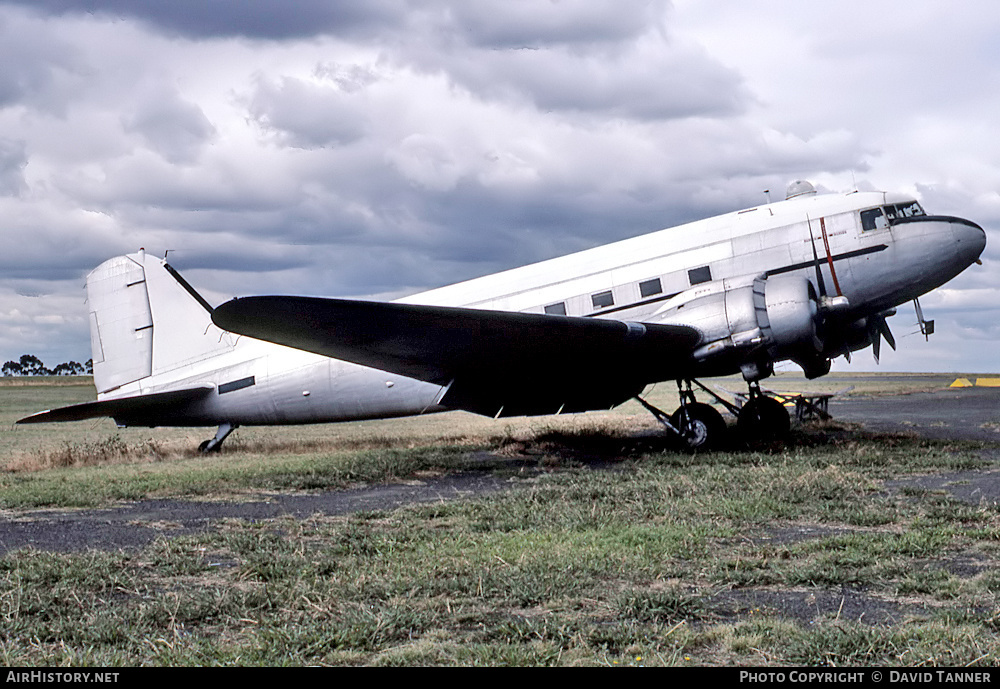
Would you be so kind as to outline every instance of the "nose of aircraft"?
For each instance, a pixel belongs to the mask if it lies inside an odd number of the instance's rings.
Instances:
[[[986,243],[986,234],[982,227],[970,221],[955,218],[952,223],[952,231],[955,241],[958,255],[967,265],[976,261],[985,249]]]

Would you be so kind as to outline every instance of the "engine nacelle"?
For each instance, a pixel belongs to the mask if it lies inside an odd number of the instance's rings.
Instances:
[[[811,283],[803,277],[782,276],[769,278],[765,281],[766,311],[774,344],[768,347],[774,359],[793,358],[797,355],[807,354],[811,355],[821,351],[823,344],[818,334],[819,308],[816,294]]]
[[[690,326],[701,333],[701,341],[693,355],[698,362],[717,362],[723,366],[730,364],[741,369],[748,380],[768,376],[772,362],[785,359],[814,360],[823,348],[817,334],[818,306],[815,292],[807,279],[793,276],[757,277],[752,279],[716,281],[695,286],[670,301],[667,309],[658,315],[655,322]]]

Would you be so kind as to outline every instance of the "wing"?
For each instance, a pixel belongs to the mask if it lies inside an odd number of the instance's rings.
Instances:
[[[40,412],[18,420],[16,424],[23,424],[74,421],[103,417],[113,417],[117,422],[129,425],[156,425],[155,420],[176,411],[181,406],[208,396],[215,388],[210,385],[206,385],[178,390],[105,400],[92,401]]]
[[[640,324],[613,320],[462,308],[302,297],[251,297],[229,301],[213,311],[214,323],[229,331],[445,386],[441,404],[495,416],[542,414],[612,407],[638,394],[647,383],[683,376],[700,334],[687,326]]]

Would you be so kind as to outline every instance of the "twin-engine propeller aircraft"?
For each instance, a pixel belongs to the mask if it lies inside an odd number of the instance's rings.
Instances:
[[[828,373],[831,359],[871,345],[877,359],[881,340],[896,346],[885,320],[900,306],[946,283],[980,258],[986,239],[982,227],[962,218],[928,215],[914,198],[882,192],[818,194],[808,182],[795,182],[786,199],[433,290],[389,303],[290,296],[263,296],[235,299],[213,309],[166,261],[139,253],[108,260],[88,275],[87,287],[97,401],[46,411],[21,419],[19,423],[78,420],[109,415],[121,426],[218,425],[217,435],[201,444],[204,451],[216,450],[238,425],[301,424],[400,416],[459,409],[496,417],[568,413],[611,408],[635,397],[692,449],[713,445],[727,427],[716,408],[696,400],[693,385],[719,399],[695,379],[741,372],[749,387],[749,400],[737,411],[737,430],[749,436],[778,436],[789,428],[789,416],[783,405],[761,393],[758,382],[772,373],[775,362],[792,360],[811,378]],[[681,406],[669,416],[640,397],[649,384],[677,380]],[[916,303],[922,332],[933,330]]]

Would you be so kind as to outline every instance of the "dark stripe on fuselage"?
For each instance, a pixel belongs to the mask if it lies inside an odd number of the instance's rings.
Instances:
[[[981,226],[974,222],[963,218],[952,216],[925,216],[913,216],[893,219],[890,223],[890,227],[904,224],[918,222],[941,222],[961,224],[982,230]]]
[[[591,317],[643,306],[675,298],[680,292],[671,294],[663,295],[630,304],[609,308],[603,309],[597,312],[587,314],[583,317]]]
[[[827,259],[815,259],[767,271],[764,276],[768,277],[798,270],[812,268],[827,262]],[[838,254],[832,257],[833,261],[845,260],[883,251],[887,249],[889,245],[880,244],[871,247]]]

